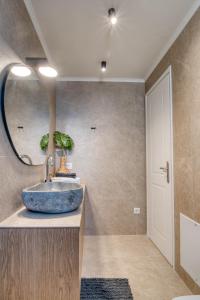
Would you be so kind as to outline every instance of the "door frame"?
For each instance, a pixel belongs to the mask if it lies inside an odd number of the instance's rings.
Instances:
[[[170,140],[171,147],[170,145],[171,151],[171,173],[170,171],[172,188],[171,191],[171,197],[172,217],[171,215],[172,221],[172,238],[171,236],[172,242],[172,265],[174,269],[175,267],[175,214],[175,210],[174,203],[175,205],[174,196],[174,156],[173,135],[173,100],[172,79],[172,66],[170,65],[166,70],[154,84],[146,94],[145,97],[145,111],[146,133],[146,187],[147,195],[146,193],[147,213],[147,235],[150,239],[150,220],[151,205],[149,195],[149,189],[150,191],[148,176],[149,178],[148,161],[148,150],[149,152],[148,146],[147,125],[147,98],[151,93],[164,78],[168,75],[169,75],[169,83],[170,103],[170,130],[171,142]]]

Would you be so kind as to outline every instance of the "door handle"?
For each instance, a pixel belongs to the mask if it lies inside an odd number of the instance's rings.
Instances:
[[[161,169],[164,173],[165,171],[167,175],[167,183],[170,183],[170,178],[169,167],[169,163],[167,160],[166,165],[166,167],[160,167],[160,171]]]

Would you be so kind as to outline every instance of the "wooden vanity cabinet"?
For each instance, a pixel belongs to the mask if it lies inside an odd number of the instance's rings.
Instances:
[[[24,209],[20,210],[0,224],[0,300],[80,300],[80,287],[84,223],[84,202],[79,210],[69,214],[55,215],[44,215],[28,212]]]

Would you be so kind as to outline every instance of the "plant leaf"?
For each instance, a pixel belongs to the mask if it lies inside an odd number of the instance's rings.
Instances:
[[[45,134],[47,135],[43,135],[40,142],[40,146],[41,150],[46,151],[47,147],[48,147],[49,139],[49,134]]]
[[[54,136],[54,142],[56,147],[67,150],[72,150],[74,143],[71,137],[68,135],[59,131],[55,131]]]
[[[55,147],[65,150],[67,150],[71,151],[73,149],[74,145],[73,139],[68,135],[59,131],[55,131],[54,134],[54,141]],[[49,139],[49,134],[45,134],[47,135],[43,135],[40,142],[40,146],[41,150],[46,151],[48,147]]]

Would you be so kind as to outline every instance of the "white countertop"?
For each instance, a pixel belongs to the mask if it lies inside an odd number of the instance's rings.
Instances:
[[[83,211],[83,206],[84,198],[83,201],[79,209],[69,213],[55,214],[50,214],[38,213],[29,211],[24,207],[20,209],[0,223],[0,228],[53,228],[51,227],[59,228],[63,228],[67,227],[72,228],[80,227],[81,223],[81,219]]]

